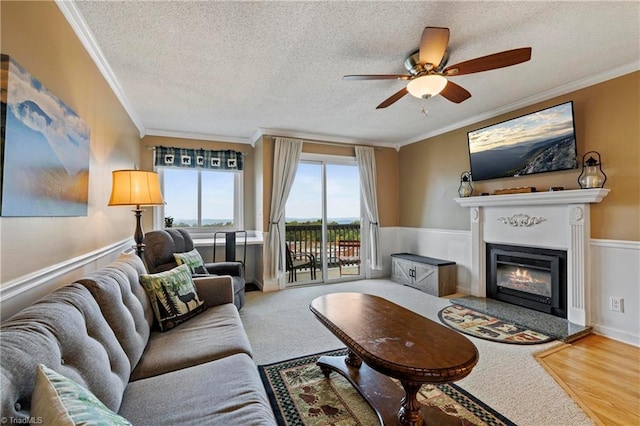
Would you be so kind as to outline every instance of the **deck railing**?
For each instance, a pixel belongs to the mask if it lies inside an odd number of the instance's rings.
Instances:
[[[286,224],[285,231],[285,240],[292,252],[314,254],[318,268],[322,265],[323,256],[322,249],[322,229],[321,225],[296,225]],[[340,255],[345,253],[339,253],[338,245],[338,241],[349,240],[360,240],[360,224],[329,224],[327,227],[327,243],[326,247],[328,263],[328,267],[338,267],[338,260]]]

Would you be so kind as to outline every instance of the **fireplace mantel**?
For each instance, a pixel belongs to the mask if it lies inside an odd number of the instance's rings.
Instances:
[[[597,188],[595,189],[584,189],[557,191],[525,193],[497,195],[466,197],[454,199],[461,207],[512,206],[535,205],[572,204],[600,203],[608,194],[610,189]]]
[[[526,193],[456,198],[455,200],[460,206],[470,208],[471,248],[471,295],[486,297],[486,243],[492,243],[566,250],[568,255],[567,262],[567,319],[574,324],[585,326],[589,323],[588,300],[590,291],[588,262],[589,256],[590,222],[590,204],[601,202],[611,190],[597,188],[546,192]]]

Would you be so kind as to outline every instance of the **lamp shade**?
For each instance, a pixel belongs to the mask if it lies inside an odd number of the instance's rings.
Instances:
[[[153,172],[138,170],[117,170],[112,172],[112,191],[108,206],[129,205],[157,205],[164,204],[164,202],[160,188],[158,174]]]
[[[440,75],[433,74],[431,75],[426,75],[415,78],[407,84],[407,89],[410,94],[418,98],[428,98],[437,95],[444,89],[448,82],[446,78]]]

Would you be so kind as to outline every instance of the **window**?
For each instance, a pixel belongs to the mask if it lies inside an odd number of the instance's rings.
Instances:
[[[190,232],[210,232],[218,230],[236,230],[243,229],[242,212],[242,172],[183,168],[160,167],[158,170],[163,188],[163,195],[166,204],[160,208],[160,221],[169,216],[173,218],[173,227],[188,228]]]
[[[317,154],[302,153],[293,185],[286,204],[285,221],[285,243],[291,252],[298,254],[297,259],[315,259],[315,264],[311,267],[303,266],[289,272],[289,285],[306,284],[310,282],[332,282],[361,276],[360,257],[361,227],[361,201],[359,172],[355,158]],[[348,257],[349,261],[343,262]]]

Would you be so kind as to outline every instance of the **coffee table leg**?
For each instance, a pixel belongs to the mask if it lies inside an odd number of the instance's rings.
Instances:
[[[423,384],[409,381],[401,381],[403,387],[405,391],[405,396],[402,400],[401,407],[398,414],[398,418],[403,425],[418,426],[425,425],[423,417],[420,412],[421,405],[419,403],[417,399],[417,394]]]
[[[359,357],[353,352],[349,349],[347,351],[347,355],[345,359],[345,363],[349,366],[356,368],[358,368],[362,365],[362,361],[360,357]]]
[[[324,365],[320,365],[319,364],[321,371],[325,377],[325,378],[329,378],[332,371],[332,369]]]

